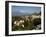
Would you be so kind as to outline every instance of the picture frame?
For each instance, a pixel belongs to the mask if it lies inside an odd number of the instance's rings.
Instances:
[[[6,36],[19,36],[19,35],[34,35],[34,34],[45,34],[45,3],[37,3],[37,2],[23,2],[23,1],[5,1],[5,34]],[[19,10],[24,10],[25,9],[26,12],[26,9],[27,9],[27,12],[29,9],[32,6],[33,9],[32,10],[35,10],[35,8],[36,8],[36,11],[37,11],[37,9],[39,10],[41,10],[41,24],[40,24],[41,25],[41,29],[39,30],[30,31],[30,30],[29,31],[28,30],[22,31],[21,30],[20,31],[15,31],[14,30],[12,31],[12,22],[11,21],[12,21],[12,17],[11,17],[12,15],[15,16],[18,15],[19,16],[18,13],[14,13],[14,14],[12,12],[18,9],[18,12],[19,12]],[[26,6],[30,6],[27,8]],[[24,13],[24,11],[20,11]],[[14,6],[14,8],[11,7]],[[22,6],[24,6],[23,8]],[[40,8],[38,9],[38,7]],[[16,9],[13,9],[16,8]],[[14,14],[16,14],[14,15]],[[35,7],[35,8],[34,8]],[[37,7],[37,8],[36,8]],[[30,9],[31,10],[31,9]],[[32,12],[32,11],[31,11]],[[29,13],[29,12],[28,13]],[[21,13],[20,13],[21,14]],[[26,15],[26,14],[25,14]],[[22,15],[21,16],[22,16]],[[18,19],[17,20],[18,20]],[[26,29],[27,29],[27,28]]]

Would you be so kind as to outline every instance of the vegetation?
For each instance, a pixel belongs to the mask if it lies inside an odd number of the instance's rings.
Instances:
[[[33,30],[33,29],[37,30],[37,25],[39,25],[40,27],[41,23],[41,18],[34,18],[34,20],[32,16],[12,16],[12,31],[18,31],[29,30]],[[39,14],[35,13],[31,15],[37,15],[35,16],[40,15],[41,17],[41,11]],[[41,27],[39,28],[38,29],[38,30],[42,28]],[[14,25],[15,20],[16,22]],[[19,25],[16,24],[20,23],[19,24]],[[33,20],[32,21],[32,19],[33,19]],[[22,22],[21,23],[21,21],[22,21]],[[23,23],[23,21],[24,21],[24,22]]]

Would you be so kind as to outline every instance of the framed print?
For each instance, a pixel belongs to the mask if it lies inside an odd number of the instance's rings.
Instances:
[[[22,2],[18,1],[5,1],[5,12],[6,10],[5,15],[5,35],[8,36],[14,36],[18,35],[16,36],[21,35],[27,35],[40,34],[44,34],[45,32],[45,4],[43,3],[29,2],[24,2],[20,1]]]

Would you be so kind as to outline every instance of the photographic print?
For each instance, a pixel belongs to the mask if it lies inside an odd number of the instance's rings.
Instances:
[[[17,29],[17,31],[24,30],[33,30],[33,29],[37,30],[41,29],[41,7],[28,6],[12,6],[12,31],[16,31]]]
[[[7,19],[6,23],[7,21],[6,25],[7,23],[6,28],[6,32],[9,32],[5,34],[10,35],[19,35],[23,34],[21,35],[25,34],[23,35],[28,34],[36,34],[45,33],[44,31],[45,29],[44,28],[45,24],[44,26],[45,21],[44,23],[44,16],[45,18],[44,14],[45,16],[44,12],[45,14],[44,10],[45,8],[44,7],[44,3],[35,3],[31,2],[33,3],[29,2],[22,2],[10,1],[6,1],[6,11],[8,14],[7,13],[7,17],[6,21]],[[8,30],[7,31],[7,29],[8,29]]]

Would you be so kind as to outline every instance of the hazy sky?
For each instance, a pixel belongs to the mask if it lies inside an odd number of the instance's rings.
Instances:
[[[32,13],[37,12],[37,13],[41,11],[41,7],[37,7],[31,6],[12,6],[12,12],[14,16],[14,13],[17,13],[15,12],[20,13]]]

